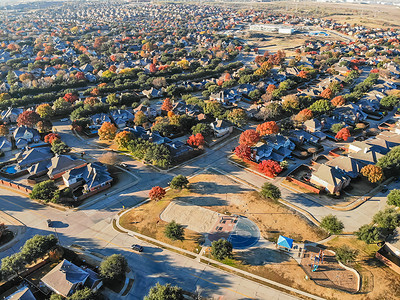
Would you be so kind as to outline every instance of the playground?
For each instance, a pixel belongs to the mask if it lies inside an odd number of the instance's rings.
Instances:
[[[301,266],[307,275],[309,279],[313,280],[317,284],[322,286],[340,290],[350,293],[356,293],[358,290],[358,278],[356,273],[341,266],[335,257],[335,254],[331,251],[309,245],[306,245],[304,255],[301,261]]]

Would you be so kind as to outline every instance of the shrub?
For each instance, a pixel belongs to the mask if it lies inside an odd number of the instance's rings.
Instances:
[[[267,199],[268,198],[276,201],[277,200],[281,197],[281,193],[278,187],[272,184],[267,182],[268,183],[264,183],[260,192],[260,194],[263,198]]]
[[[331,234],[337,234],[341,233],[344,227],[343,223],[339,220],[338,220],[336,216],[332,215],[327,215],[329,216],[326,216],[321,220],[320,227],[324,229]]]
[[[184,227],[180,224],[177,223],[173,220],[166,226],[164,232],[165,236],[172,240],[183,240],[184,238]]]

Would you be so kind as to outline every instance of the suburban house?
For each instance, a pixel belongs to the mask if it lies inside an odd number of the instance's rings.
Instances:
[[[11,151],[12,149],[12,145],[10,141],[5,137],[0,137],[0,150],[4,152]]]
[[[50,159],[42,161],[36,164],[31,166],[28,170],[31,175],[44,175],[46,172],[50,179],[56,179],[60,178],[63,174],[69,170],[85,166],[87,164],[84,160],[78,159],[68,155],[57,155]]]
[[[397,273],[400,274],[400,229],[398,226],[394,231],[394,233],[390,236],[382,247],[377,251],[376,256],[376,257],[393,270]]]
[[[15,123],[16,123],[18,117],[24,110],[21,108],[13,108],[11,107],[6,110],[2,111],[0,114],[1,118],[4,122]]]
[[[22,286],[24,287],[19,288],[16,292],[9,296],[10,297],[5,298],[5,300],[36,300],[32,292],[29,288],[28,286]]]
[[[311,173],[310,183],[323,187],[327,191],[332,194],[340,193],[341,190],[349,185],[351,180],[349,176],[346,175],[344,171],[337,167],[333,167],[323,164],[316,166],[315,170]]]
[[[216,119],[215,121],[210,124],[210,125],[214,132],[214,135],[217,137],[221,137],[226,135],[232,133],[233,129],[233,125],[230,123],[224,120],[222,120]]]
[[[119,110],[114,110],[110,112],[111,116],[118,128],[122,128],[126,127],[128,122],[131,121],[133,121],[134,117],[134,115],[130,112],[127,110],[117,109]]]
[[[365,120],[368,116],[361,108],[353,103],[350,103],[350,104],[336,108],[332,113],[334,115],[341,121],[342,121],[350,125],[353,125],[361,121]]]
[[[97,276],[93,277],[96,273],[92,271],[89,272],[64,259],[64,260],[55,267],[41,279],[45,286],[54,292],[65,297],[69,297],[78,289],[87,286],[96,292],[102,285],[102,280]]]
[[[81,167],[69,170],[62,175],[63,180],[65,185],[74,189],[81,187],[87,192],[92,192],[104,187],[109,187],[113,180],[108,171],[106,166],[98,162],[93,162],[95,163],[90,163]]]
[[[332,167],[336,167],[343,171],[344,171],[345,174],[351,178],[355,178],[359,175],[361,170],[365,165],[356,159],[350,157],[342,156],[338,156],[325,163],[325,165]]]
[[[209,99],[213,101],[217,101],[223,104],[224,105],[231,105],[240,101],[241,99],[241,95],[236,90],[232,89],[228,90],[225,90],[214,93],[211,94]]]
[[[140,104],[136,109],[135,107],[134,111],[133,111],[135,115],[138,111],[142,111],[148,118],[153,118],[157,116],[157,112],[153,107],[147,106],[143,104]]]
[[[16,146],[18,149],[25,147],[27,144],[40,141],[40,135],[38,131],[36,129],[28,127],[25,125],[21,125],[23,126],[19,126],[14,132],[13,135],[15,140]]]
[[[162,97],[163,95],[162,91],[156,89],[152,87],[151,89],[147,90],[143,90],[142,93],[144,95],[149,99],[158,98]]]
[[[312,133],[317,131],[321,131],[322,127],[322,125],[320,121],[314,118],[314,119],[309,120],[305,121],[303,125],[305,130],[310,132]]]
[[[42,147],[38,148],[33,148],[17,154],[16,158],[18,162],[16,168],[17,169],[22,170],[27,168],[33,165],[43,161],[47,161],[53,157],[53,154],[50,148],[51,147]]]

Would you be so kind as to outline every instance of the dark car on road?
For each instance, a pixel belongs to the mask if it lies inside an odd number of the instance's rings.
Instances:
[[[132,249],[136,251],[141,252],[143,251],[143,247],[137,244],[135,244],[131,246]]]

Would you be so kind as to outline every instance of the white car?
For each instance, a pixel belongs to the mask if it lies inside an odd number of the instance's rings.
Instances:
[[[70,121],[69,120],[69,118],[64,118],[59,121],[64,122]]]

